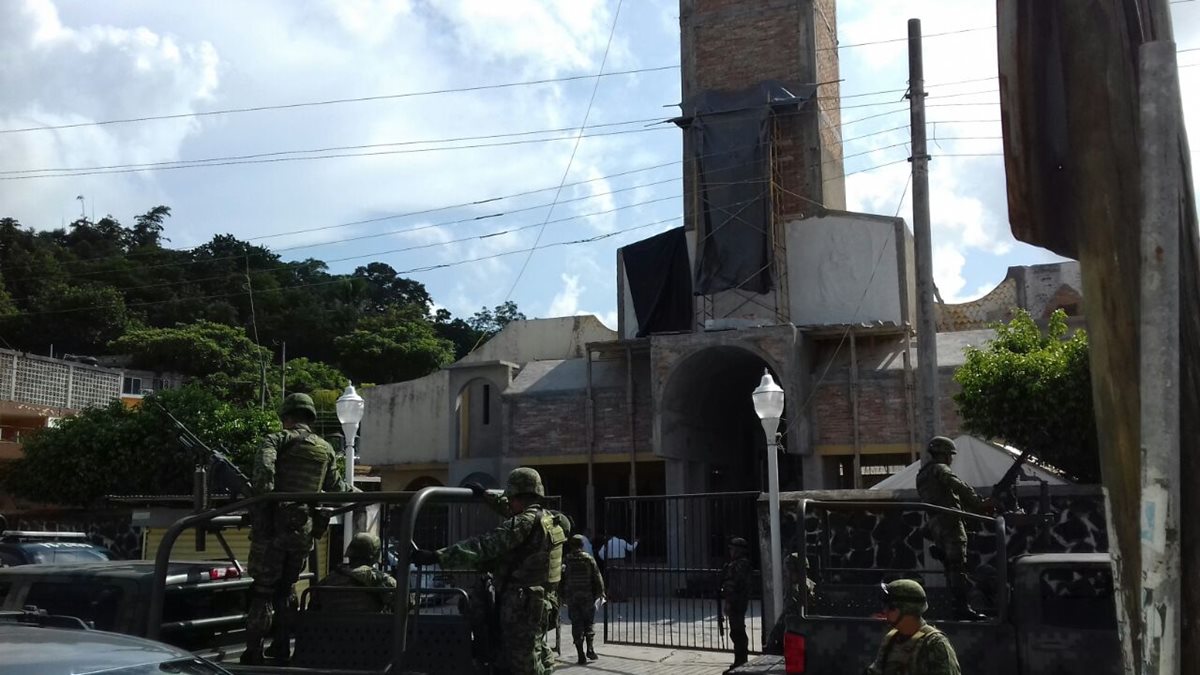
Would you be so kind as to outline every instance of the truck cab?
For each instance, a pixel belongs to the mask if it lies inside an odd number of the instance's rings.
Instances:
[[[766,654],[737,669],[736,673],[826,675],[863,673],[871,663],[888,628],[882,618],[879,584],[898,578],[913,578],[925,585],[930,607],[925,618],[947,635],[965,672],[981,675],[1116,675],[1122,668],[1110,555],[1103,553],[1046,553],[1021,556],[1010,560],[998,555],[993,560],[996,574],[987,597],[985,621],[959,621],[952,618],[949,593],[940,584],[941,570],[923,568],[903,569],[820,569],[813,577],[817,589],[782,616],[765,649]],[[866,510],[897,510],[909,514],[950,511],[927,504],[890,502],[819,502],[805,499],[800,512],[807,509]],[[952,513],[992,528],[999,542],[1006,542],[1004,520],[960,512]],[[820,557],[821,537],[802,537],[801,555]],[[817,550],[808,551],[811,542]]]

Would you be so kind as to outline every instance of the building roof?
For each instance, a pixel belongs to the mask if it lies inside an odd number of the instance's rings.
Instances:
[[[483,361],[504,361],[520,363],[551,359],[567,359],[584,356],[586,343],[616,340],[617,332],[608,328],[593,315],[573,316],[513,321],[471,353],[459,360],[457,364],[473,363]]]
[[[1017,456],[1013,452],[995,444],[964,434],[954,439],[958,450],[953,463],[954,474],[974,488],[989,488],[998,483],[1012,465]],[[872,487],[873,490],[892,490],[915,489],[917,476],[922,462],[918,460]],[[1051,485],[1065,485],[1069,482],[1037,466],[1026,464],[1022,469],[1023,477],[1018,480],[1030,480],[1030,475]]]
[[[557,392],[584,391],[587,386],[586,359],[546,360],[528,362],[504,393],[505,396]],[[592,364],[592,383],[594,388],[609,388],[624,387],[625,378],[624,362],[620,360],[594,360]]]

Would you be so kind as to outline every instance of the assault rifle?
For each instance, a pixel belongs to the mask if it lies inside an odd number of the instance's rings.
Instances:
[[[179,430],[178,440],[185,448],[209,457],[208,470],[214,486],[219,490],[225,490],[235,497],[247,498],[253,495],[250,481],[233,462],[227,454],[206,444],[161,404],[151,398],[149,402],[164,413],[167,417]]]
[[[1003,477],[992,488],[991,498],[997,509],[1003,512],[1016,512],[1020,511],[1016,496],[1015,484],[1028,457],[1030,451],[1024,450],[1015,460]]]

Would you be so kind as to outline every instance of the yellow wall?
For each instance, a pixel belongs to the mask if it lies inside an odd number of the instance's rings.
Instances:
[[[195,551],[195,530],[189,529],[184,531],[176,541],[171,556],[171,560],[227,560],[224,549],[215,536],[209,535],[204,553]],[[225,538],[238,561],[244,566],[248,562],[250,543],[248,536],[249,530],[245,528],[224,531]],[[155,558],[166,528],[148,528],[143,535],[143,543],[142,558],[148,560]],[[318,577],[322,578],[329,572],[329,544],[330,538],[328,534],[317,542],[318,562]],[[301,593],[308,583],[302,580],[297,586],[296,593]]]

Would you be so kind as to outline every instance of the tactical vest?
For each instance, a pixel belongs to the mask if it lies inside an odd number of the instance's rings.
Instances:
[[[935,462],[931,462],[920,470],[916,479],[916,486],[921,499],[927,503],[939,506],[961,510],[960,497],[951,490],[946,489],[941,479],[943,473],[951,470],[947,465]]]
[[[530,535],[522,549],[524,553],[516,566],[509,575],[507,583],[526,588],[537,586],[556,585],[561,579],[562,557],[562,549],[567,537],[554,514],[538,506],[535,516],[535,523],[531,530]]]
[[[365,592],[343,591],[322,592],[315,589],[320,598],[320,611],[375,613],[385,611],[388,607],[391,599],[389,595]],[[384,588],[388,587],[382,582],[382,573],[375,570],[370,566],[365,565],[349,569],[340,566],[328,577],[319,584],[317,588]]]
[[[333,459],[332,447],[317,434],[307,429],[294,429],[286,432],[288,436],[280,447],[276,460],[275,492],[317,492],[321,490],[326,472]]]
[[[915,670],[917,658],[927,638],[942,632],[930,625],[924,625],[908,639],[901,642],[897,642],[898,631],[894,629],[887,634],[881,662],[882,668],[881,675],[910,675],[917,672]]]
[[[591,558],[586,552],[578,551],[567,555],[566,563],[565,593],[569,596],[589,596],[593,593],[592,580],[592,565]]]

